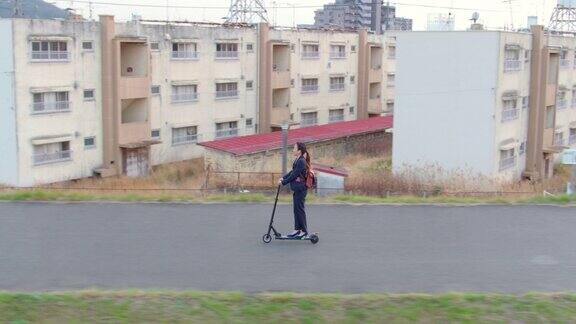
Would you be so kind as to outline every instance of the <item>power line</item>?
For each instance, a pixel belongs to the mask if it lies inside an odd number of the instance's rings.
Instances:
[[[230,9],[226,6],[196,6],[174,5],[166,6],[168,5],[152,4],[141,4],[121,3],[98,1],[76,0],[73,2],[78,3],[90,4],[90,2],[95,5],[102,5],[119,6],[159,8],[184,9],[213,9],[215,10]],[[508,12],[507,10],[485,9],[444,6],[421,4],[416,4],[397,2],[391,2],[390,4],[397,6],[401,6],[418,7],[440,9],[447,9],[467,11],[497,12]],[[323,8],[323,5],[293,5],[289,6],[281,6],[271,7],[267,6],[266,8],[275,9],[295,9],[318,8]],[[347,4],[330,4],[330,6],[338,6],[347,7]],[[70,0],[52,0],[56,2],[67,2]]]

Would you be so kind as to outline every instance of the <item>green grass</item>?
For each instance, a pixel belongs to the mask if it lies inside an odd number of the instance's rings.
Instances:
[[[209,194],[204,197],[192,194],[187,194],[127,193],[120,191],[114,194],[105,194],[56,190],[39,190],[28,190],[0,192],[0,201],[111,201],[134,202],[181,202],[210,203],[267,203],[273,201],[273,196],[260,193]],[[576,204],[576,195],[544,196],[536,196],[527,198],[511,197],[465,197],[445,196],[441,195],[428,197],[405,196],[378,197],[354,195],[339,195],[328,197],[317,197],[310,194],[307,199],[307,203],[337,203],[360,204],[554,204],[561,205]],[[280,196],[279,201],[285,203],[291,202],[291,195],[285,194]]]
[[[489,294],[395,295],[373,294],[354,295],[273,293],[267,294],[246,294],[234,292],[175,292],[131,291],[115,292],[81,291],[57,293],[0,293],[0,322],[5,323],[111,323],[138,323],[142,322],[169,323],[195,322],[200,323],[398,323],[416,322],[437,323],[455,322],[462,323],[496,323],[515,322],[536,323],[545,322],[564,323],[576,321],[576,294],[530,294],[521,296]]]

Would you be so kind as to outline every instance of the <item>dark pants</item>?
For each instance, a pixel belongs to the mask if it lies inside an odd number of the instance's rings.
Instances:
[[[295,224],[294,229],[303,231],[307,233],[306,215],[305,210],[305,199],[307,195],[307,189],[305,188],[303,189],[299,188],[295,190],[294,189],[293,194],[294,220]]]

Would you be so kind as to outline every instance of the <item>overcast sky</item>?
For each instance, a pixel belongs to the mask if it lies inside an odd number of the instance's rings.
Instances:
[[[540,24],[547,24],[557,0],[512,0],[512,6],[502,0],[398,0],[389,2],[397,7],[397,16],[408,17],[414,19],[414,29],[421,30],[425,29],[428,15],[438,13],[453,13],[456,18],[456,29],[464,29],[469,27],[471,14],[475,11],[480,12],[480,22],[491,28],[498,28],[509,27],[512,21],[515,28],[527,26],[527,16],[531,15],[538,16]],[[100,14],[114,14],[117,20],[128,20],[134,12],[140,15],[145,19],[164,19],[168,16],[172,20],[181,20],[222,22],[222,17],[226,16],[230,0],[93,0],[93,16]],[[313,23],[314,11],[323,5],[332,2],[324,0],[275,0],[278,9],[274,10],[274,0],[263,0],[268,10],[269,20],[283,26],[290,26],[294,24],[306,24]],[[72,7],[85,16],[89,16],[88,0],[47,0],[61,7]],[[139,7],[140,4],[157,5],[167,5],[172,6],[183,6],[206,7],[205,9],[192,9],[174,8],[166,10],[165,8]],[[112,4],[134,4],[134,6],[127,5],[121,6]],[[437,6],[446,8],[434,8],[425,6]],[[298,6],[308,6],[305,8],[298,8]],[[293,5],[297,8],[287,8]]]

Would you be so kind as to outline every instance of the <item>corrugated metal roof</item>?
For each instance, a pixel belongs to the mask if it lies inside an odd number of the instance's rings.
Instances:
[[[288,135],[288,144],[292,145],[297,142],[303,142],[307,143],[331,140],[367,133],[379,131],[392,128],[393,122],[392,116],[384,116],[352,121],[335,123],[325,125],[306,127],[297,129],[289,130]],[[270,133],[236,137],[200,143],[199,145],[212,149],[222,151],[236,155],[250,154],[269,150],[280,149],[282,139],[281,132]]]

